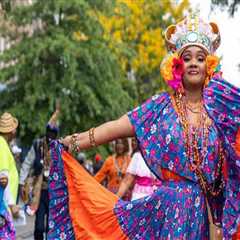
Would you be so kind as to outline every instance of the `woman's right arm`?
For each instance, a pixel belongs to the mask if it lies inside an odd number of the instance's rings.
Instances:
[[[107,143],[115,139],[134,136],[134,131],[129,119],[127,115],[125,114],[120,118],[116,120],[107,122],[95,128],[92,132],[93,139],[96,146],[102,144]],[[75,142],[78,146],[80,150],[85,149],[87,149],[93,146],[93,145],[90,140],[90,131],[86,131],[81,133],[70,135],[64,138],[62,141],[63,144],[68,147],[72,147],[71,146],[73,139],[73,135],[75,135]]]

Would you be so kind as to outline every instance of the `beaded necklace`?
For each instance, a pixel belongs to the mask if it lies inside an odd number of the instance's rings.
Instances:
[[[116,155],[114,153],[113,158],[113,160],[115,168],[117,171],[117,175],[119,179],[122,179],[124,175],[124,170],[125,172],[128,164],[128,162],[125,155],[123,157],[123,163],[122,167],[119,166]]]
[[[209,131],[208,130],[209,125],[208,124],[208,117],[202,103],[201,106],[199,124],[197,127],[190,124],[187,115],[186,99],[182,94],[177,92],[175,96],[175,101],[179,116],[180,121],[183,127],[183,132],[185,141],[186,153],[188,158],[190,162],[190,170],[195,172],[198,178],[200,186],[206,194],[210,193],[213,196],[217,196],[221,192],[223,188],[222,173],[222,168],[225,157],[223,149],[220,143],[219,146],[219,160],[217,166],[214,173],[215,181],[220,179],[221,183],[216,186],[214,181],[214,184],[208,184],[207,179],[203,174],[202,169],[204,164],[204,160],[207,156],[208,138]],[[200,142],[201,146],[197,143]]]

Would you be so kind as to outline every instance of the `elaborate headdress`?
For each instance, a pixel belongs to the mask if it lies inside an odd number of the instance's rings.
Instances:
[[[198,13],[191,14],[175,25],[171,25],[166,29],[165,35],[166,45],[169,51],[173,52],[177,51],[180,56],[182,52],[187,46],[192,45],[200,46],[210,54],[213,54],[219,46],[221,40],[220,36],[219,29],[216,23],[211,22],[206,24],[200,17],[199,19]]]
[[[164,79],[170,87],[176,90],[180,88],[182,84],[183,66],[183,61],[180,57],[185,48],[189,46],[199,46],[207,52],[208,56],[206,60],[208,78],[205,83],[206,85],[209,80],[215,72],[220,70],[219,58],[213,55],[219,46],[221,41],[219,29],[216,23],[210,22],[211,23],[206,23],[199,17],[199,13],[189,13],[191,14],[175,25],[170,25],[165,32],[165,36],[166,46],[169,52],[169,53],[166,57],[162,62],[161,67],[161,74]]]

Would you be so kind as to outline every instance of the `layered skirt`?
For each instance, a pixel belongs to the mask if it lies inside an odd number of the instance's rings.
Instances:
[[[179,181],[164,181],[157,191],[147,197],[132,201],[123,201],[102,186],[91,176],[82,167],[69,153],[67,153],[59,143],[53,142],[51,148],[52,164],[49,183],[50,203],[49,229],[48,239],[67,239],[96,240],[135,240],[139,239],[144,240],[166,239],[209,240],[209,224],[206,204],[204,197],[198,184],[187,180]]]

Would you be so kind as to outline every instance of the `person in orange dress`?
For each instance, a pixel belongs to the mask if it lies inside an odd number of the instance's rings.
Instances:
[[[99,170],[95,176],[95,179],[100,183],[102,183],[106,178],[107,180],[107,187],[111,192],[116,193],[118,190],[121,181],[125,175],[126,171],[127,168],[130,161],[130,156],[128,155],[129,147],[127,138],[122,138],[124,139],[117,139],[115,143],[115,154],[112,155],[107,158],[104,163],[100,170]]]

